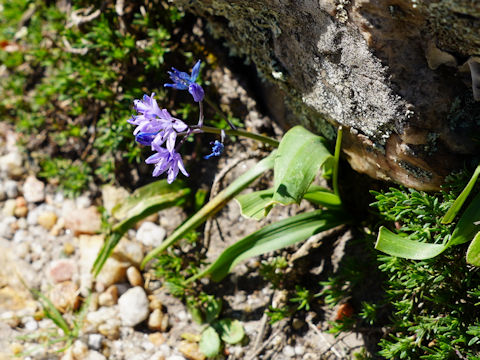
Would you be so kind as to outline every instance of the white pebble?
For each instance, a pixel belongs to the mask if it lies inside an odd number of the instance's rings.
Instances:
[[[145,292],[143,288],[138,286],[130,289],[126,292],[118,299],[119,311],[122,322],[125,326],[134,326],[138,324],[147,319],[149,312],[149,306],[148,299]]]
[[[162,227],[152,222],[146,222],[142,223],[136,234],[136,239],[141,242],[146,246],[150,246],[155,247],[159,246],[164,240],[166,234],[166,230]]]
[[[88,339],[88,346],[92,349],[96,350],[100,350],[102,346],[103,336],[100,334],[89,334]]]
[[[295,356],[295,351],[293,347],[288,345],[286,345],[283,349],[283,353],[287,358],[291,358]]]

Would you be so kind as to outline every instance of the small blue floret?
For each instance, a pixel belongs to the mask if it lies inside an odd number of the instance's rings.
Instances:
[[[210,144],[214,145],[212,147],[212,153],[206,156],[204,156],[204,159],[208,159],[212,157],[213,156],[220,156],[224,149],[224,145],[220,142],[217,140],[216,140]]]

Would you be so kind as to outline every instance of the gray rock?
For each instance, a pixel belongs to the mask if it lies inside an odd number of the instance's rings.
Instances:
[[[162,227],[154,223],[150,222],[144,222],[138,230],[136,235],[136,239],[141,242],[146,246],[156,247],[160,245],[164,239],[166,234],[166,230]]]
[[[145,292],[143,288],[137,286],[131,289],[126,292],[118,299],[119,311],[120,315],[123,325],[132,327],[138,324],[147,319],[149,312],[149,304],[148,299]]]
[[[15,178],[17,178],[24,174],[24,170],[22,165],[23,161],[21,155],[17,152],[12,152],[7,154],[0,157],[0,172],[2,172],[8,176]]]
[[[4,184],[4,190],[7,197],[11,199],[14,198],[16,198],[18,195],[18,184],[16,181],[12,180],[6,180]]]
[[[96,334],[89,334],[88,339],[88,345],[91,349],[96,350],[101,350],[102,344],[104,337],[103,335],[94,333]]]
[[[23,186],[23,193],[24,197],[27,202],[40,202],[45,200],[45,184],[33,176],[29,176],[26,180]]]

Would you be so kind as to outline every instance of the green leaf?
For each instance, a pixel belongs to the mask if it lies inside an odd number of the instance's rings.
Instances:
[[[38,298],[42,305],[43,310],[45,314],[45,316],[52,320],[63,332],[67,336],[71,336],[71,330],[68,324],[61,314],[56,308],[49,298],[48,298],[40,292],[32,288],[31,291],[36,298]]]
[[[271,201],[275,189],[271,188],[265,190],[239,195],[235,199],[238,203],[241,209],[242,216],[256,220],[260,220],[267,215],[266,207]],[[315,185],[311,185],[303,198],[317,205],[323,206],[332,209],[339,209],[341,206],[341,202],[340,198],[329,190],[320,186]]]
[[[208,301],[205,308],[205,319],[207,323],[210,323],[217,318],[220,314],[222,307],[222,303],[221,299],[211,299],[211,301]]]
[[[467,198],[474,186],[477,179],[480,174],[480,165],[478,165],[473,175],[466,186],[462,192],[455,201],[451,208],[447,212],[442,220],[442,223],[447,224],[453,221],[456,215],[460,210],[463,204]]]
[[[221,339],[227,343],[231,344],[235,344],[241,342],[245,335],[245,333],[242,324],[237,320],[233,320],[229,318],[226,318],[219,321],[215,324],[215,328],[220,335]]]
[[[447,248],[449,244],[439,244],[425,243],[411,240],[407,237],[401,236],[392,232],[383,226],[380,228],[375,248],[390,255],[409,259],[420,260],[431,258],[437,256]]]
[[[295,126],[287,132],[280,142],[274,168],[274,187],[275,191],[272,200],[266,210],[270,209],[276,204],[281,204],[286,205],[300,202],[312,182],[323,164],[328,160],[332,160],[333,157],[325,146],[323,138],[310,132],[301,126]]]
[[[300,214],[267,226],[251,234],[232,245],[222,252],[215,262],[202,272],[187,280],[189,282],[204,276],[210,275],[214,281],[219,281],[227,275],[236,264],[245,259],[268,252],[283,248],[304,240],[315,234],[345,223],[348,221],[344,213],[332,210],[316,210],[316,211]]]
[[[227,188],[222,191],[179,227],[158,247],[153,250],[146,255],[142,262],[141,266],[142,270],[148,262],[184,236],[190,231],[196,228],[224,207],[228,202],[257,178],[265,172],[273,167],[276,154],[274,150],[270,155],[263,159],[252,168],[238,178],[231,184]]]
[[[104,264],[122,237],[134,224],[150,215],[163,209],[175,206],[179,206],[184,203],[192,191],[181,182],[175,183],[169,185],[164,179],[156,182],[152,183],[138,189],[121,204],[112,209],[114,216],[123,220],[113,226],[111,233],[106,236],[106,240],[95,261],[92,268],[92,273],[96,276],[99,274]]]
[[[468,263],[475,266],[480,266],[480,232],[478,232],[473,239],[469,246],[467,251],[466,258],[467,263]]]
[[[221,347],[220,337],[213,327],[209,326],[202,333],[201,338],[199,343],[199,347],[200,351],[208,357],[213,357],[219,354]]]
[[[477,223],[480,219],[480,193],[475,196],[475,197],[460,218],[453,232],[450,242],[455,245],[464,243],[470,241],[480,229],[480,224]]]

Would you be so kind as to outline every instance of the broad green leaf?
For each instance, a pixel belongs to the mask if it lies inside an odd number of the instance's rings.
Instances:
[[[478,232],[473,239],[469,246],[467,251],[466,258],[467,263],[471,264],[475,266],[480,266],[480,232]]]
[[[241,213],[244,217],[259,220],[266,216],[268,214],[265,208],[271,201],[275,189],[271,188],[266,190],[258,191],[246,194],[238,195],[235,199],[238,203],[241,209]],[[340,198],[329,190],[320,186],[315,185],[311,185],[305,194],[303,198],[317,205],[323,206],[332,209],[339,209],[341,205],[341,201]]]
[[[214,325],[222,340],[230,344],[235,344],[241,342],[245,335],[245,333],[242,325],[239,320],[234,320],[226,318],[219,321]]]
[[[166,180],[162,179],[141,187],[136,190],[121,203],[116,205],[112,210],[112,215],[118,220],[123,220],[137,215],[153,205],[164,202],[165,196],[176,196],[175,194],[184,190],[186,187],[185,182],[178,180],[171,184],[168,184]]]
[[[187,280],[189,282],[208,275],[215,281],[219,281],[227,275],[236,264],[245,259],[268,252],[276,250],[305,240],[311,236],[318,233],[348,222],[344,213],[332,210],[316,210],[316,211],[300,214],[267,226],[251,234],[232,245],[222,252],[215,262],[202,272]]]
[[[473,175],[469,181],[465,188],[455,201],[451,208],[447,212],[442,220],[442,223],[447,224],[453,221],[456,215],[460,210],[463,204],[467,198],[474,186],[477,179],[480,174],[480,165],[478,165]]]
[[[219,354],[221,347],[220,337],[213,327],[209,326],[202,333],[201,338],[199,343],[199,347],[200,351],[208,357],[213,357]]]
[[[440,244],[425,243],[411,240],[407,237],[401,236],[392,232],[383,226],[380,228],[375,248],[390,255],[409,259],[420,260],[431,258],[436,256],[443,252],[449,245],[448,243],[444,245]]]
[[[296,126],[289,130],[282,139],[280,143],[275,161],[274,172],[274,187],[275,191],[272,200],[267,209],[271,209],[275,204],[281,204],[286,205],[300,202],[312,182],[323,164],[328,160],[333,158],[324,144],[323,138],[310,132],[301,126]]]
[[[142,270],[148,262],[184,236],[190,231],[196,228],[224,207],[228,202],[257,178],[269,169],[273,168],[276,151],[273,151],[270,155],[263,159],[252,168],[238,178],[231,184],[227,188],[223,190],[205,205],[196,213],[176,229],[161,245],[150,252],[146,255],[142,262],[141,266]]]
[[[116,207],[112,211],[116,217],[124,219],[113,226],[111,231],[106,237],[104,244],[97,257],[92,268],[92,273],[96,276],[99,274],[104,264],[122,237],[134,224],[150,215],[163,209],[175,206],[179,206],[184,203],[190,194],[191,190],[183,185],[180,181],[176,184],[169,185],[165,180],[161,180],[140,188],[127,198],[124,203]]]
[[[470,241],[474,237],[476,233],[480,231],[480,224],[477,223],[480,221],[480,193],[475,196],[475,197],[460,218],[453,232],[451,240],[452,244],[461,244]]]

